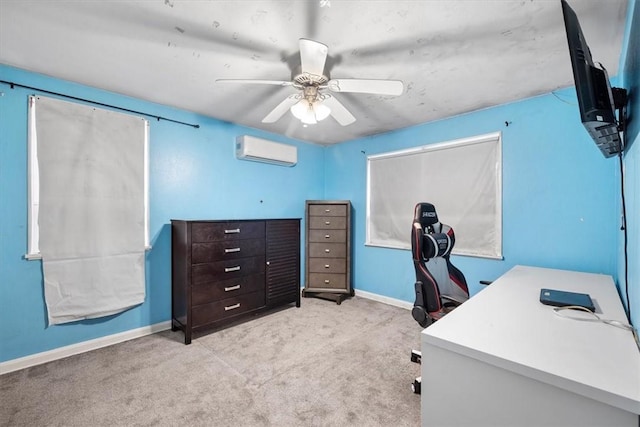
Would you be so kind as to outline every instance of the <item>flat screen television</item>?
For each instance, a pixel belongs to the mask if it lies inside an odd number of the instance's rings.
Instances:
[[[561,1],[568,44],[577,96],[582,123],[605,157],[612,157],[621,151],[621,140],[613,93],[606,70],[601,66],[596,66],[592,59],[590,50],[582,31],[576,14],[566,2],[566,0]]]

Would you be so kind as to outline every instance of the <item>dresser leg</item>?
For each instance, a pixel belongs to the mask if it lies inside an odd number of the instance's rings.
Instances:
[[[185,336],[185,345],[187,345],[191,343],[191,331],[185,326],[181,324],[181,323],[174,319],[172,319],[171,322],[171,331],[175,332],[181,330],[184,332]]]

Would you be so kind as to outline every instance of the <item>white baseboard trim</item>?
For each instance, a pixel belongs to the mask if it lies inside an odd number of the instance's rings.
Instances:
[[[379,302],[409,310],[413,309],[413,303],[384,296],[360,290],[355,289],[355,295],[360,297],[365,298]]]
[[[166,330],[171,329],[171,321],[165,321],[148,326],[130,330],[115,334],[70,345],[8,361],[0,363],[0,375],[12,372],[78,354],[94,350]]]

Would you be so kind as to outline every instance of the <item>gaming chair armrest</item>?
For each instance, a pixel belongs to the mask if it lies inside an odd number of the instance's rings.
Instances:
[[[420,280],[415,283],[415,288],[416,298],[412,312],[412,316],[424,329],[432,323],[432,320],[428,314],[425,307],[426,303],[424,297],[422,288],[423,284]]]

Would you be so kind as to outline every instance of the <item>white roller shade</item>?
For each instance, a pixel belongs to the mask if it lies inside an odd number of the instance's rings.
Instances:
[[[367,234],[366,245],[410,249],[410,232],[415,204],[421,202],[428,202],[434,204],[441,222],[448,224],[454,228],[456,235],[454,254],[493,258],[502,258],[501,145],[500,132],[486,135],[418,147],[411,149],[369,156],[367,168]]]
[[[30,195],[31,203],[30,252],[38,247],[43,263],[45,297],[50,325],[114,314],[142,303],[145,297],[144,256],[147,236],[146,183],[146,157],[147,121],[138,117],[44,97],[30,97]]]

